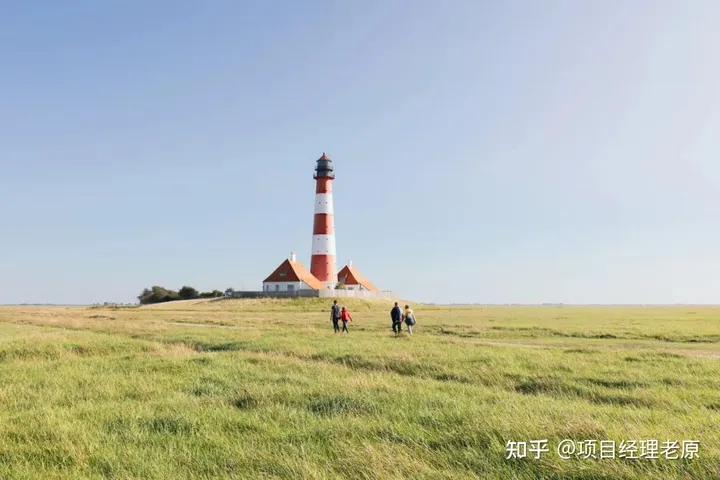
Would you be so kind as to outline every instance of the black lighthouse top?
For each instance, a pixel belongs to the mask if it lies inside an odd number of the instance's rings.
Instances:
[[[317,164],[313,178],[315,179],[320,178],[325,178],[334,179],[334,173],[333,169],[332,162],[323,151],[322,157],[317,160]]]

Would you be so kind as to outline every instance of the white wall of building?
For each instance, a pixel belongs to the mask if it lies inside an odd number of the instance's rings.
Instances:
[[[331,297],[367,298],[394,298],[395,296],[392,291],[386,291],[374,292],[366,290],[344,290],[341,289],[332,291],[322,290],[318,292],[318,296],[322,298]]]
[[[306,283],[297,281],[299,282],[267,282],[263,283],[263,291],[267,291],[271,292],[278,291],[284,292],[288,291],[307,290],[312,290]]]
[[[362,286],[358,285],[344,285],[344,289],[349,290],[364,290],[364,288]]]

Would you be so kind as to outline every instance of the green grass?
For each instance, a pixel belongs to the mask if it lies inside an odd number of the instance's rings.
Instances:
[[[121,478],[166,479],[201,478],[366,479],[575,478],[720,478],[720,307],[415,307],[418,320],[413,337],[394,337],[389,326],[389,304],[356,300],[346,302],[354,316],[349,335],[334,335],[328,318],[329,302],[310,299],[273,301],[238,300],[167,304],[136,309],[8,307],[0,311],[0,478]],[[561,459],[553,448],[564,438],[579,440],[699,440],[699,457],[693,460]],[[540,459],[506,459],[506,442],[549,439],[550,451]]]

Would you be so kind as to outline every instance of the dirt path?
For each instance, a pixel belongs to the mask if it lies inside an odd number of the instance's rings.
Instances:
[[[230,325],[214,324],[201,323],[181,322],[165,322],[166,324],[175,325],[195,327],[208,327],[217,328],[238,329],[242,329],[242,327],[234,326]]]

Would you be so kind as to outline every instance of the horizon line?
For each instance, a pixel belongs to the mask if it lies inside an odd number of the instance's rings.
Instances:
[[[490,303],[468,302],[451,302],[447,303],[427,302],[416,301],[415,303],[422,305],[435,306],[519,306],[546,307],[612,307],[633,306],[644,307],[683,306],[690,307],[694,306],[711,307],[720,307],[720,303],[553,303],[549,302],[537,303]],[[126,302],[62,303],[26,302],[19,303],[0,303],[0,307],[21,306],[41,306],[74,307],[111,306],[115,305],[140,306],[140,303]]]

